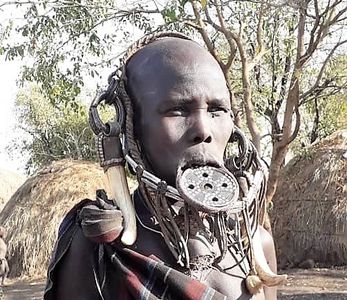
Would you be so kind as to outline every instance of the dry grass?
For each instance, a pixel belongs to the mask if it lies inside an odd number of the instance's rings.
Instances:
[[[25,180],[25,176],[6,170],[2,170],[1,168],[0,173],[0,211],[2,210],[5,205],[18,188],[23,184]]]
[[[293,159],[284,169],[274,199],[274,209],[271,214],[273,229],[280,266],[293,266],[307,259],[312,259],[317,263],[325,265],[340,265],[347,264],[347,156],[347,130],[338,132],[309,148],[305,155]]]
[[[95,199],[95,189],[105,188],[103,171],[96,163],[77,161],[64,160],[55,163],[43,169],[26,181],[16,192],[4,208],[0,215],[0,224],[6,228],[8,232],[7,240],[8,244],[8,254],[11,271],[10,276],[45,276],[46,270],[56,237],[57,229],[63,217],[70,208],[76,203],[85,198]]]

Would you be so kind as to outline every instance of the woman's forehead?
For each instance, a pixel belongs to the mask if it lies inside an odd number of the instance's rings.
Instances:
[[[224,90],[226,86],[224,75],[219,65],[213,57],[204,49],[195,44],[193,45],[199,50],[186,52],[182,57],[182,49],[176,45],[165,52],[162,46],[152,47],[148,52],[145,47],[129,61],[127,73],[127,84],[133,96],[138,100],[148,96],[152,97],[171,90],[185,90],[189,93],[192,87],[203,87],[203,85],[209,85],[216,84]],[[189,41],[184,41],[184,48],[188,42],[193,43]]]
[[[229,98],[229,94],[223,74],[216,75],[213,68],[200,70],[201,72],[197,69],[196,72],[186,71],[185,68],[176,68],[173,70],[167,69],[159,70],[151,76],[144,77],[142,80],[138,81],[138,84],[135,88],[137,96],[142,98],[141,102],[153,102],[155,98],[166,100],[176,99],[180,100],[182,99],[191,100],[195,97],[222,99]]]

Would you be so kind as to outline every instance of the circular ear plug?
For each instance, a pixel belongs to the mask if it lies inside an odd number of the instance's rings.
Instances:
[[[178,176],[176,186],[182,197],[189,204],[204,212],[215,212],[226,211],[233,207],[239,196],[239,186],[235,177],[230,173],[220,168],[209,166],[200,166],[186,169]]]

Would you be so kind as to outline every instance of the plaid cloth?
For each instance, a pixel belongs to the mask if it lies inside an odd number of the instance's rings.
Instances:
[[[120,244],[99,244],[102,249],[96,256],[103,252],[103,260],[106,264],[108,269],[113,268],[113,272],[117,273],[117,281],[114,286],[114,291],[107,291],[117,299],[127,300],[130,299],[144,299],[153,300],[157,299],[180,300],[224,300],[228,298],[215,290],[188,276],[183,273],[168,266],[154,257],[147,257],[135,251],[125,247]],[[44,296],[44,300],[54,299],[53,290],[53,286],[58,284],[55,280],[55,271],[62,257],[67,253],[72,240],[79,227],[76,221],[78,217],[78,212],[82,207],[91,203],[91,200],[83,200],[72,209],[64,219],[59,229],[58,238],[48,270],[47,283]],[[100,261],[100,257],[96,257],[95,261]]]
[[[153,257],[147,257],[130,249],[125,248],[117,249],[108,245],[105,248],[107,256],[111,258],[112,265],[121,276],[123,281],[123,286],[127,287],[124,295],[119,299],[144,299],[153,300],[157,299],[202,300],[220,300],[228,298],[219,293],[215,290],[188,276],[174,269],[167,266]]]

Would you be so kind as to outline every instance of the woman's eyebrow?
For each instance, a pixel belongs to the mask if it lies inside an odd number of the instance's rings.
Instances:
[[[193,106],[195,103],[194,98],[181,97],[177,96],[178,97],[173,97],[166,99],[162,101],[161,102],[158,107],[159,110],[164,110],[171,107],[186,106],[186,107]],[[213,98],[215,99],[208,100],[207,105],[220,106],[224,107],[228,109],[230,108],[230,102],[227,100],[223,98]]]
[[[226,106],[229,107],[230,103],[231,102],[226,99],[222,98],[213,98],[215,99],[210,99],[212,100],[208,101],[209,104],[216,105]]]
[[[174,97],[176,98],[167,99],[163,101],[159,104],[159,108],[164,108],[173,106],[188,105],[192,104],[194,101],[195,100],[184,97]]]

